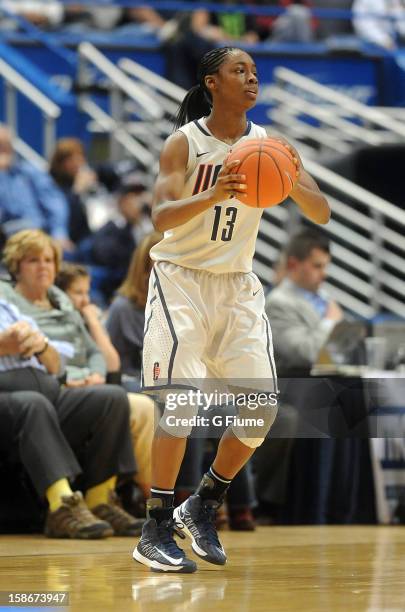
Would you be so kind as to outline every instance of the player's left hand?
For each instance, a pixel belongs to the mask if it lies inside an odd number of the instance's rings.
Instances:
[[[293,161],[295,165],[297,170],[296,175],[294,182],[294,188],[299,180],[301,172],[303,169],[303,164],[300,156],[297,150],[294,146],[281,136],[277,136],[275,139],[286,147],[292,155]]]

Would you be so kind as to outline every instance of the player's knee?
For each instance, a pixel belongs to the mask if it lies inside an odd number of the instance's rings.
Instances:
[[[251,448],[256,448],[261,445],[269,432],[276,418],[278,409],[276,402],[272,400],[263,405],[259,405],[253,410],[247,407],[243,407],[239,409],[239,414],[232,427],[233,433],[242,443]]]
[[[265,438],[248,438],[244,435],[240,440],[244,445],[250,448],[257,448],[263,444]]]

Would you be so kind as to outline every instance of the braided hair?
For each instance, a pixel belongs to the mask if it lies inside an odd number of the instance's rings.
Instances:
[[[206,53],[202,58],[199,65],[197,77],[198,77],[198,84],[194,86],[188,91],[179,108],[175,121],[175,130],[189,122],[209,114],[212,106],[212,96],[205,83],[205,76],[217,73],[220,67],[228,55],[234,51],[239,50],[235,47],[225,46],[226,47],[216,48]]]

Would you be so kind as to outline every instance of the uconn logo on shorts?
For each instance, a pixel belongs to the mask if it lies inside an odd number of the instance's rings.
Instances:
[[[153,380],[156,381],[157,381],[160,375],[160,367],[159,362],[155,362],[153,366]]]

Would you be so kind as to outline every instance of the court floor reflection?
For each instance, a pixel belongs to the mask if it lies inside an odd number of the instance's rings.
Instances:
[[[404,527],[350,526],[303,527],[277,527],[259,528],[256,532],[243,534],[224,532],[221,536],[229,557],[229,563],[224,567],[217,567],[198,561],[199,571],[190,575],[155,574],[132,560],[131,555],[134,542],[121,538],[89,542],[49,540],[40,536],[3,536],[0,541],[0,591],[68,591],[70,595],[70,612],[157,612],[163,610],[171,612],[215,612],[224,610],[234,612],[280,612],[298,610],[305,612],[376,612],[380,610],[403,611],[405,598],[405,531]]]

